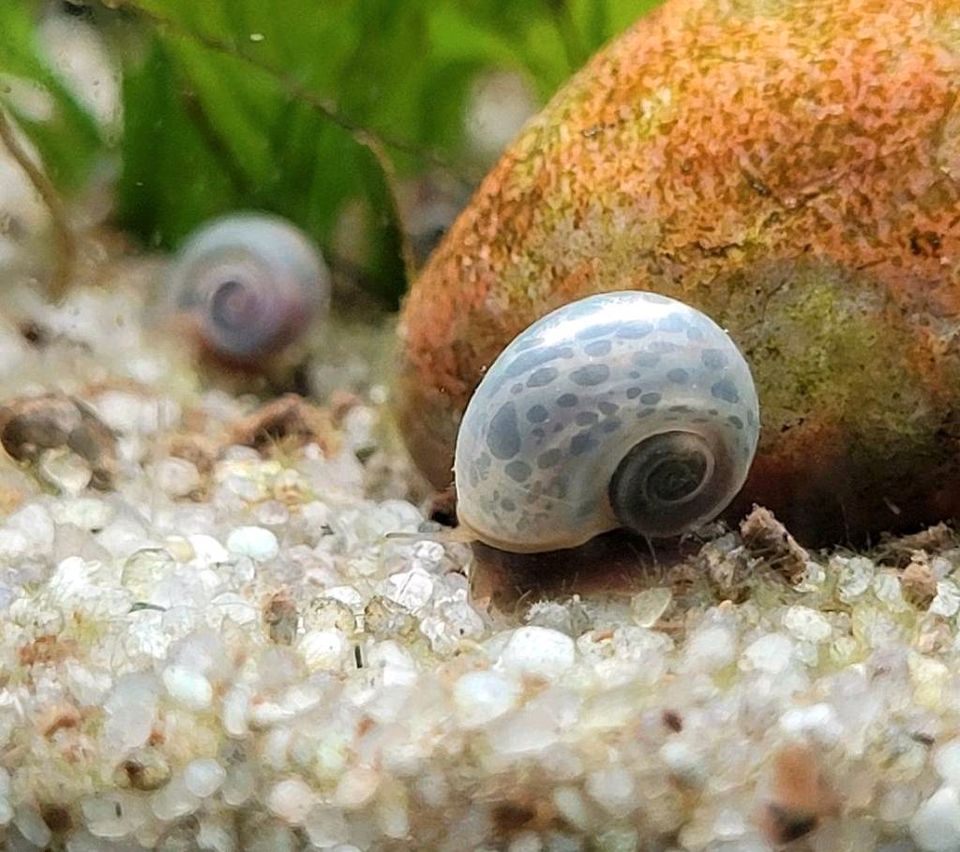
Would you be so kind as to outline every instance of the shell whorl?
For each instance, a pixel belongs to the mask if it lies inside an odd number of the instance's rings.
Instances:
[[[253,213],[240,213],[213,220],[194,233],[181,249],[166,275],[167,295],[173,310],[193,316],[204,344],[221,357],[240,362],[252,362],[285,348],[317,317],[325,313],[329,307],[330,275],[316,247],[301,231],[279,217]]]
[[[511,552],[536,552],[576,546],[605,531],[623,526],[650,537],[674,536],[719,515],[742,486],[756,449],[760,426],[757,397],[748,364],[727,334],[704,314],[680,302],[658,294],[630,291],[595,295],[567,305],[541,318],[513,340],[491,365],[465,410],[457,440],[455,474],[460,519],[483,542]]]

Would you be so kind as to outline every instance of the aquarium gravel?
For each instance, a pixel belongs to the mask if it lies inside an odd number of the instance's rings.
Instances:
[[[766,850],[794,840],[810,850],[960,850],[960,676],[957,672],[960,548],[948,528],[887,544],[870,553],[807,553],[793,542],[763,552],[745,532],[716,533],[673,570],[664,568],[629,592],[522,600],[505,612],[471,596],[472,550],[417,533],[430,528],[414,476],[388,427],[387,326],[366,328],[361,352],[356,328],[315,353],[310,377],[317,399],[280,402],[286,419],[201,374],[176,340],[143,327],[138,292],[119,283],[107,290],[76,290],[62,307],[47,306],[27,290],[9,292],[0,333],[0,390],[6,424],[25,398],[52,394],[110,426],[116,444],[90,451],[20,427],[32,454],[0,462],[0,823],[6,849],[135,850],[437,849],[442,850]],[[111,476],[95,480],[92,459],[106,459]]]

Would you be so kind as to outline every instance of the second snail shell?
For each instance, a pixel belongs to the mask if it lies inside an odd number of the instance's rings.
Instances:
[[[598,295],[569,304],[543,317],[514,339],[491,365],[466,408],[457,439],[455,466],[459,518],[472,534],[489,545],[513,552],[535,552],[574,547],[610,529],[625,527],[649,537],[675,536],[711,519],[722,511],[742,486],[756,449],[760,428],[757,395],[747,362],[725,332],[704,314],[676,300],[652,293],[630,291]]]

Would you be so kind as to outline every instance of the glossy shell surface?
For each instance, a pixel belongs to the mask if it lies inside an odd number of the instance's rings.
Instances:
[[[960,515],[960,98],[960,5],[942,0],[797,0],[716,2],[669,0],[590,61],[524,131],[483,183],[413,286],[400,323],[401,362],[395,397],[402,431],[418,464],[438,487],[449,483],[459,419],[481,376],[512,338],[542,315],[564,304],[595,293],[633,289],[661,292],[704,311],[728,331],[746,357],[757,383],[763,426],[758,454],[748,481],[729,513],[734,520],[756,502],[769,507],[806,544],[856,540]]]
[[[330,284],[329,273],[316,247],[298,228],[278,217],[254,213],[239,213],[212,221],[194,233],[180,250],[167,273],[167,295],[173,311],[190,316],[205,348],[222,359],[240,363],[253,362],[276,353],[293,342],[314,320],[328,312]]]
[[[626,292],[589,297],[554,311],[520,334],[491,365],[466,409],[455,450],[458,516],[483,542],[508,551],[529,552],[573,547],[621,524],[610,502],[610,484],[618,467],[633,447],[652,436],[680,431],[702,437],[711,450],[707,478],[723,476],[724,482],[703,515],[689,519],[690,527],[721,512],[743,483],[756,448],[758,433],[757,398],[748,366],[725,333],[705,315],[674,300],[652,293]],[[647,522],[656,529],[656,517]]]

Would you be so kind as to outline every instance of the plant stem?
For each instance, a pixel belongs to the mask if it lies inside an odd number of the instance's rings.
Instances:
[[[21,144],[6,112],[0,107],[0,140],[23,171],[46,207],[51,219],[55,252],[55,264],[48,286],[50,297],[57,302],[61,301],[68,290],[77,252],[76,241],[69,224],[66,209],[53,184],[44,172],[33,160]]]

